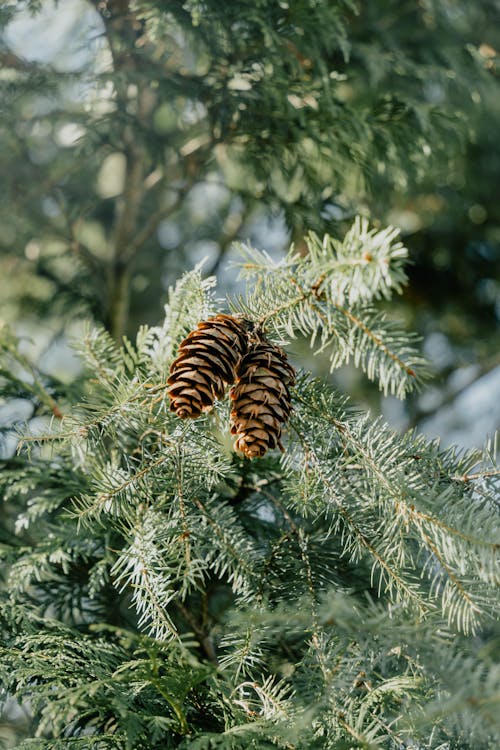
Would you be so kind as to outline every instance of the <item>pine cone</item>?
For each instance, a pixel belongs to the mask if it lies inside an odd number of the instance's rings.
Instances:
[[[220,314],[199,323],[196,329],[189,334],[180,345],[178,355],[170,367],[170,376],[167,382],[169,386],[170,410],[176,413],[179,418],[195,418],[212,406],[215,399],[220,399],[224,394],[226,385],[234,382],[236,374],[236,366],[247,346],[246,328],[243,322],[230,315]]]
[[[231,433],[238,436],[235,442],[235,449],[241,451],[247,458],[262,457],[268,449],[278,447],[283,451],[283,447],[280,441],[282,426],[286,421],[291,411],[291,400],[289,385],[293,384],[295,377],[295,371],[288,361],[285,352],[273,344],[261,339],[252,346],[237,366],[237,382],[230,392],[230,396],[233,401],[233,407],[231,413]]]

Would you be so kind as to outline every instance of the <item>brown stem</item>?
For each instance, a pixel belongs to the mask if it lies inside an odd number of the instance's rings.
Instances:
[[[193,616],[182,602],[176,599],[175,605],[184,619],[192,630],[200,645],[203,649],[207,657],[212,663],[217,664],[218,660],[212,640],[202,627],[200,627]]]

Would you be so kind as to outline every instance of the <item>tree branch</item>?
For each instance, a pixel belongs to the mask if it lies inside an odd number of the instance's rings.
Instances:
[[[207,272],[208,276],[216,275],[225,257],[228,250],[237,238],[239,233],[246,221],[251,211],[251,206],[247,203],[244,209],[233,223],[229,230],[223,234],[219,243],[219,254],[212,266]]]
[[[130,250],[137,250],[151,237],[158,227],[161,222],[176,212],[186,195],[192,187],[194,180],[191,180],[178,190],[177,195],[173,203],[167,206],[161,206],[149,216],[148,220],[132,239],[129,245]]]
[[[129,73],[135,69],[136,63],[133,52],[137,22],[130,9],[128,0],[103,0],[95,5],[103,21],[115,72],[124,72],[124,80],[115,82],[118,106],[125,119],[122,134],[126,163],[124,188],[122,197],[118,200],[113,235],[113,257],[110,265],[108,283],[109,290],[108,327],[114,339],[120,342],[126,330],[130,300],[130,267],[136,247],[132,241],[137,229],[138,216],[145,190],[144,179],[146,170],[147,154],[145,146],[136,136],[136,132],[129,118],[125,116],[129,105],[127,79]],[[156,97],[148,87],[140,88],[137,97],[137,108],[136,121],[144,126],[147,122],[156,102]]]
[[[175,599],[174,604],[182,616],[193,632],[209,660],[214,664],[218,664],[218,660],[212,640],[207,634],[202,627],[200,627],[193,616],[182,602]]]

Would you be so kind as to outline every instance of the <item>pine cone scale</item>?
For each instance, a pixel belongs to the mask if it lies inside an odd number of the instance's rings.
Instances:
[[[196,356],[196,358],[188,358],[176,363],[175,373],[167,381],[169,385],[173,385],[179,377],[183,377],[185,373],[195,373],[205,371],[210,373],[211,377],[221,380],[225,383],[230,383],[234,375],[234,367],[229,366],[220,360],[214,360],[212,367],[209,361]],[[224,390],[224,385],[221,389]]]
[[[213,337],[207,338],[197,338],[195,343],[185,345],[184,347],[187,351],[191,350],[198,351],[201,347],[206,346],[211,351],[215,351],[224,357],[227,357],[231,360],[236,360],[237,358],[235,350],[236,348],[236,344],[227,339],[226,340],[220,337],[215,334]]]
[[[191,359],[178,363],[176,370],[175,375],[171,376],[167,381],[170,386],[174,385],[178,379],[187,376],[185,375],[191,373],[210,372],[210,380],[214,380],[222,383],[220,390],[224,391],[225,386],[224,384],[229,382],[234,372],[228,367],[222,366],[220,362],[216,362],[216,368],[210,368],[207,360],[203,360],[203,366],[199,365],[198,361],[194,361]]]

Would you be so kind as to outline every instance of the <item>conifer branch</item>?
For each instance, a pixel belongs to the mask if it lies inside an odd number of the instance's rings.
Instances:
[[[304,396],[299,384],[296,399],[305,406],[292,420],[292,426],[298,435],[308,459],[308,463],[320,480],[330,490],[322,503],[334,503],[342,516],[346,518],[357,539],[400,587],[403,579],[395,571],[402,566],[409,551],[408,540],[410,522],[416,531],[421,544],[427,548],[435,560],[439,561],[441,573],[446,582],[447,594],[443,588],[441,599],[443,610],[447,605],[452,589],[464,606],[454,608],[454,615],[466,630],[477,622],[482,595],[480,590],[467,590],[464,586],[463,558],[468,559],[469,566],[482,578],[494,575],[496,553],[498,546],[494,538],[481,537],[481,520],[476,518],[472,533],[466,527],[471,523],[469,502],[469,519],[460,518],[461,495],[455,499],[456,508],[454,518],[456,526],[416,507],[416,503],[424,501],[424,486],[407,486],[412,476],[406,469],[403,482],[396,463],[390,469],[386,463],[379,465],[376,459],[377,440],[382,440],[386,454],[390,440],[399,440],[388,431],[377,436],[373,429],[364,437],[359,425],[353,430],[346,419],[341,421],[332,415],[333,401],[329,409],[325,400],[319,404]],[[352,472],[352,456],[360,457],[360,463],[369,470],[370,481],[379,483],[381,490],[370,495],[383,510],[388,502],[396,512],[388,526],[387,537],[381,536],[377,549],[363,534],[341,500],[343,493],[343,464]],[[326,454],[317,453],[313,438],[305,437],[304,428],[307,424],[313,435],[332,434],[320,426],[322,422],[330,424],[340,435],[343,445],[339,458],[337,487],[333,486],[327,467]],[[417,594],[413,587],[403,584],[402,593],[421,607],[425,597],[422,591]],[[444,555],[439,548],[443,533],[455,540],[456,548],[448,546]],[[434,478],[427,487],[426,503],[436,493]],[[383,558],[380,549],[385,549],[394,561],[391,567]],[[433,575],[437,591],[444,582],[435,571]],[[365,491],[361,478],[353,487],[359,486],[363,497]],[[358,509],[359,501],[351,500]],[[372,504],[373,500],[367,498],[363,500]],[[372,442],[369,449],[366,437]]]
[[[135,544],[131,558],[133,598],[136,602],[140,625],[149,628],[160,641],[166,638],[179,640],[179,635],[169,615],[166,605],[161,602],[157,592],[160,587],[158,580],[154,580],[147,560],[141,554],[139,545]],[[125,570],[116,576],[116,583],[123,591],[129,583]],[[164,597],[167,604],[174,596],[175,592],[171,591]],[[115,565],[115,573],[118,573],[118,565]]]
[[[21,377],[17,377],[10,368],[8,372],[8,377],[10,381],[15,382],[24,390],[33,394],[40,402],[46,406],[56,419],[62,420],[63,414],[59,405],[47,389],[37,369],[26,356],[21,353],[15,343],[14,339],[8,331],[4,329],[1,333],[0,346],[5,352],[9,354],[12,360],[26,372],[31,376],[32,382]],[[0,375],[2,371],[0,368]]]
[[[471,481],[478,480],[488,478],[494,478],[500,476],[500,469],[492,469],[488,470],[482,471],[465,474],[462,476],[455,476],[452,478],[465,483]]]
[[[172,459],[172,453],[166,453],[154,462],[145,466],[144,468],[128,477],[116,485],[101,493],[95,498],[81,498],[75,502],[75,507],[74,516],[78,519],[79,523],[84,523],[88,520],[92,520],[99,519],[104,512],[113,513],[111,501],[118,496],[133,488],[146,477],[168,461]]]
[[[331,493],[330,498],[334,499],[335,504],[344,520],[354,533],[356,539],[374,560],[374,566],[379,566],[380,570],[386,574],[403,596],[409,601],[417,605],[419,611],[423,613],[424,609],[424,604],[423,597],[416,592],[412,587],[408,585],[397,571],[396,565],[391,565],[377,550],[374,545],[362,531],[352,516],[340,501],[335,488],[326,474],[322,469],[322,461],[320,457],[316,455],[314,446],[310,443],[299,433],[304,446],[307,450],[310,462],[313,458],[316,470],[321,480]],[[382,583],[382,577],[379,582]]]
[[[345,316],[368,337],[372,340],[374,344],[396,364],[404,372],[413,378],[417,377],[414,369],[408,367],[406,363],[385,345],[381,338],[374,333],[363,321],[348,310],[339,305],[335,305],[338,310]]]
[[[160,223],[174,214],[178,210],[189,191],[195,183],[194,178],[189,179],[191,180],[186,180],[184,185],[176,190],[176,195],[174,201],[166,205],[161,206],[149,216],[147,221],[139,230],[131,240],[129,246],[131,252],[140,249],[143,245],[154,233],[157,229]]]
[[[240,265],[241,277],[252,281],[254,288],[244,302],[240,300],[232,305],[261,328],[269,327],[279,337],[296,337],[298,333],[308,337],[317,354],[330,349],[331,369],[341,366],[351,359],[364,370],[370,379],[377,380],[382,391],[401,397],[419,385],[427,375],[424,361],[413,347],[414,340],[384,316],[373,311],[372,302],[380,297],[388,298],[394,291],[400,292],[406,280],[403,265],[407,252],[401,243],[395,242],[398,232],[392,228],[381,232],[369,231],[367,222],[358,218],[341,243],[327,236],[321,241],[314,235],[309,236],[307,256],[295,255],[292,248],[282,262],[276,264],[267,255],[247,246],[238,246],[245,259]]]
[[[251,580],[254,574],[252,569],[247,562],[240,555],[236,547],[232,542],[226,530],[214,519],[213,515],[202,501],[198,497],[193,497],[192,500],[215,533],[222,547],[230,556],[242,573]],[[238,583],[234,571],[229,574],[231,582]],[[215,565],[219,566],[218,561]]]

